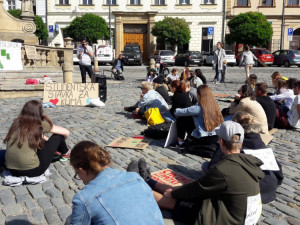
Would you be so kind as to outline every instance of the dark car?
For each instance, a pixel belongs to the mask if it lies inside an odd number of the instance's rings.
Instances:
[[[200,52],[198,51],[185,51],[187,52],[178,53],[176,57],[175,58],[175,65],[182,65],[186,67],[193,64],[196,64],[200,66],[203,64],[203,60],[204,58]]]
[[[274,52],[273,51],[274,60],[274,64],[278,66],[285,65],[283,66],[288,67],[292,65],[298,65],[296,66],[300,67],[300,50],[279,50]]]
[[[124,63],[125,64],[137,64],[141,66],[142,64],[142,52],[140,46],[136,44],[129,44],[124,47],[123,55]]]

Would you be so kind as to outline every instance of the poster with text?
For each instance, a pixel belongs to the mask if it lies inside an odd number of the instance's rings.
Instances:
[[[151,141],[152,140],[146,139],[140,139],[132,138],[120,137],[116,139],[106,146],[109,146],[107,147],[122,148],[127,148],[143,150],[144,149],[148,146]]]
[[[55,105],[65,105],[84,106],[89,104],[90,100],[91,99],[100,97],[99,96],[98,90],[99,88],[99,84],[97,83],[48,83],[44,84],[44,95],[43,102],[50,102],[54,104]]]
[[[22,44],[20,43],[10,42],[4,41],[0,41],[0,71],[23,70],[23,66],[21,56],[21,48]]]
[[[163,170],[162,170],[151,173],[151,178],[161,183],[170,185],[171,186],[179,186],[189,183],[195,180],[186,177],[170,169],[165,169]]]

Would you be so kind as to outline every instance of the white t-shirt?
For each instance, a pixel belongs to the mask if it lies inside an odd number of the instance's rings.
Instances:
[[[300,94],[296,96],[291,107],[291,109],[288,113],[288,120],[290,125],[295,128],[300,128],[300,122],[299,115],[297,109],[297,105],[299,105],[300,103]]]
[[[166,76],[168,77],[166,78],[170,78],[171,81],[178,80],[180,78],[179,75],[173,76],[175,75],[170,74]]]
[[[77,48],[77,54],[78,56],[81,51],[82,53],[82,54],[79,60],[79,64],[82,65],[91,65],[91,58],[87,51],[88,50],[91,53],[93,53],[92,47],[88,45],[86,50],[84,47],[80,46]]]

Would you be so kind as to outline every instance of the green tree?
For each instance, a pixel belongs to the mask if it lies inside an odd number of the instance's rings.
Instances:
[[[257,12],[248,12],[246,13],[242,13],[236,16],[228,22],[228,26],[230,31],[230,33],[226,35],[225,39],[228,44],[238,43],[243,44],[259,46],[262,46],[272,39],[273,32],[271,24],[267,20],[265,16],[261,13]]]
[[[64,31],[64,36],[73,38],[74,41],[80,41],[84,38],[85,38],[91,43],[96,43],[98,39],[109,39],[109,30],[105,20],[101,17],[98,16],[91,13],[87,13],[80,17],[76,17],[71,23]]]
[[[163,20],[156,22],[151,32],[156,38],[157,36],[157,42],[160,44],[169,44],[173,46],[176,46],[189,43],[191,37],[190,30],[188,25],[184,19],[178,18],[165,17]]]
[[[40,41],[43,40],[47,40],[48,36],[48,32],[46,24],[45,24],[40,16],[36,15],[35,14],[34,22],[36,26],[35,36],[36,35]],[[8,10],[9,13],[16,18],[20,19],[20,18],[22,11],[19,9],[16,9],[12,10]]]

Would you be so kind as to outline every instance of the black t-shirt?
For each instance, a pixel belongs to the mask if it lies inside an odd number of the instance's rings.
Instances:
[[[256,101],[260,103],[260,104],[263,108],[266,114],[268,123],[268,130],[269,130],[273,129],[276,117],[276,111],[277,109],[275,104],[273,100],[268,96],[261,96],[256,98]]]
[[[171,114],[174,115],[174,113],[175,109],[180,108],[185,108],[189,107],[193,105],[190,98],[188,93],[184,92],[175,92],[172,98],[172,106],[170,110]]]
[[[168,92],[165,87],[161,86],[159,86],[156,90],[164,99],[167,103],[168,104],[170,104],[170,95],[169,97]]]

